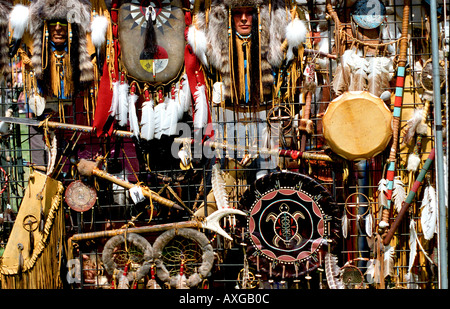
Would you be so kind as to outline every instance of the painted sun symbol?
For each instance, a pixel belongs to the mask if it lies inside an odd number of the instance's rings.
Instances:
[[[172,4],[172,0],[131,0],[128,4],[123,6],[123,9],[129,11],[129,14],[125,18],[125,20],[130,19],[134,21],[131,29],[140,26],[142,35],[144,33],[147,26],[147,21],[145,17],[146,9],[149,5],[153,7],[156,13],[155,28],[163,33],[163,26],[167,26],[171,28],[170,19],[177,19],[172,13],[174,7]]]

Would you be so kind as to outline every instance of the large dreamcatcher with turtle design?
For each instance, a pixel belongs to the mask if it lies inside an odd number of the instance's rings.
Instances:
[[[322,263],[326,253],[334,248],[336,244],[336,238],[339,232],[339,225],[338,220],[340,211],[328,190],[316,180],[308,176],[291,172],[275,172],[260,178],[253,183],[244,194],[240,201],[240,207],[249,212],[245,224],[245,241],[247,245],[247,256],[252,265],[257,269],[258,275],[264,275],[268,278],[296,278],[301,275],[305,274],[309,277],[308,273],[319,267]]]

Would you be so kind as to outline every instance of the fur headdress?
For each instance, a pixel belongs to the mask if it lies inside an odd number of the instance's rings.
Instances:
[[[9,58],[8,53],[9,49],[8,44],[9,19],[10,5],[5,1],[0,1],[0,75],[7,75],[11,70],[9,64]]]
[[[266,95],[273,85],[273,81],[272,68],[276,68],[280,66],[284,57],[281,46],[285,37],[285,29],[289,21],[290,15],[285,9],[284,1],[278,0],[271,1],[270,9],[267,1],[257,0],[224,0],[212,2],[208,17],[208,24],[206,24],[204,13],[198,13],[196,22],[196,26],[200,29],[205,29],[207,41],[207,55],[209,63],[221,73],[223,84],[223,93],[226,98],[231,97],[230,89],[231,79],[228,30],[230,21],[229,13],[233,8],[242,7],[259,7],[259,20],[261,28],[260,37],[261,60],[260,69],[262,73],[261,82]]]
[[[33,39],[33,55],[31,60],[35,71],[36,77],[40,79],[43,77],[43,63],[42,63],[44,48],[43,44],[47,21],[54,20],[66,20],[70,25],[72,34],[69,34],[69,39],[72,39],[70,51],[71,55],[72,75],[75,83],[82,82],[91,82],[94,78],[93,65],[87,50],[87,33],[90,29],[91,7],[90,1],[80,0],[35,0],[30,6],[30,14],[29,29]]]

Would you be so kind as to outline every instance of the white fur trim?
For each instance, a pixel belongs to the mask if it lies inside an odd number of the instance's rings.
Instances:
[[[417,171],[418,168],[421,161],[420,157],[417,155],[413,153],[412,153],[408,156],[407,169],[409,171]]]
[[[21,4],[18,4],[13,7],[9,17],[11,28],[13,31],[13,38],[16,39],[21,39],[25,31],[28,27],[29,15],[29,9],[28,7]]]
[[[187,39],[188,44],[191,46],[195,54],[204,65],[207,65],[206,53],[207,47],[207,41],[205,33],[203,31],[196,29],[195,25],[191,25],[188,30]]]
[[[295,18],[287,25],[286,30],[286,38],[290,46],[294,47],[306,41],[306,37],[308,31],[304,22],[298,18]]]
[[[106,33],[108,25],[108,19],[104,16],[98,15],[93,18],[91,25],[91,40],[93,44],[96,48],[101,48],[101,46],[105,43],[106,39]]]

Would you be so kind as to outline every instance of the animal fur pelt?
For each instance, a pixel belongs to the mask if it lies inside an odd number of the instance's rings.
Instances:
[[[9,28],[9,15],[11,8],[8,1],[0,1],[0,76],[5,76],[11,72],[11,69],[9,65],[9,40],[8,36]]]
[[[71,57],[77,58],[78,66],[73,65],[72,69],[78,72],[72,76],[79,76],[78,80],[73,82],[82,83],[93,81],[94,77],[93,64],[90,59],[90,56],[87,50],[87,33],[90,29],[91,13],[91,6],[90,1],[82,0],[78,1],[74,0],[36,0],[31,3],[30,8],[30,13],[29,30],[33,39],[33,55],[31,59],[34,70],[37,78],[42,80],[43,76],[42,59],[43,48],[44,24],[49,20],[59,19],[66,20],[72,25],[73,37],[72,48],[77,49],[69,52],[76,53],[78,57],[72,54]]]
[[[327,252],[325,256],[325,270],[327,282],[330,289],[345,289],[344,285],[341,279],[340,278],[340,268],[337,264],[337,257],[332,254]]]

